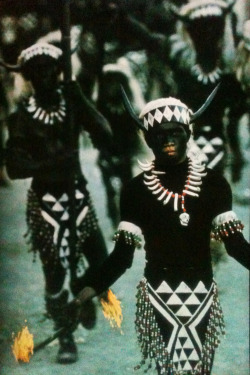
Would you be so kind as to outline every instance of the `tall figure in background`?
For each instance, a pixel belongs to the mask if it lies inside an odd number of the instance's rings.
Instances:
[[[249,267],[250,246],[241,233],[243,226],[232,209],[232,196],[230,187],[225,178],[215,171],[204,166],[187,157],[187,145],[192,129],[192,124],[205,110],[210,103],[216,91],[215,89],[204,105],[195,113],[178,99],[170,97],[158,99],[150,102],[144,107],[138,119],[127,97],[125,97],[126,106],[133,119],[143,131],[147,145],[153,150],[155,161],[140,164],[143,172],[130,181],[123,190],[121,197],[121,220],[114,238],[116,243],[113,251],[98,271],[98,278],[91,276],[87,282],[88,286],[78,296],[75,302],[79,304],[100,293],[117,280],[132,264],[135,249],[140,247],[142,234],[145,241],[146,262],[144,277],[138,286],[136,320],[135,320],[137,335],[143,357],[140,366],[148,363],[148,369],[155,364],[159,375],[211,375],[215,350],[219,343],[220,334],[224,332],[223,316],[218,296],[217,285],[213,278],[210,244],[210,234],[216,240],[223,241],[229,254],[234,257],[244,266]]]
[[[81,130],[86,130],[91,136],[94,146],[99,147],[103,144],[109,144],[111,140],[111,132],[107,122],[82,94],[76,82],[70,82],[66,91],[60,80],[62,50],[50,44],[43,43],[34,45],[22,51],[17,66],[7,67],[13,70],[19,70],[25,79],[31,82],[33,94],[20,101],[17,111],[9,117],[9,138],[7,142],[6,164],[8,174],[11,179],[33,178],[28,194],[27,211],[27,220],[33,253],[39,252],[45,279],[45,298],[47,311],[50,317],[54,320],[56,329],[66,325],[71,317],[64,314],[62,308],[67,302],[69,293],[64,287],[65,278],[68,271],[70,278],[70,290],[74,296],[85,286],[85,277],[104,261],[107,255],[106,245],[98,224],[96,216],[87,187],[87,182],[81,171],[78,151],[78,138]],[[77,350],[71,330],[58,337],[60,345],[57,359],[58,363],[69,363],[77,361]],[[69,205],[70,187],[69,174],[74,167],[75,199],[76,241],[75,252],[72,253],[69,243],[69,232],[70,224]],[[74,151],[69,150],[69,144],[67,131],[68,99],[66,92],[70,95],[72,106],[73,117]],[[92,329],[95,323],[95,306],[92,302],[84,307],[82,322],[85,328]]]

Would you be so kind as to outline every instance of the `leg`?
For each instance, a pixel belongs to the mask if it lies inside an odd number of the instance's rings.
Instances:
[[[86,280],[89,274],[94,273],[97,269],[104,261],[108,255],[106,245],[102,233],[98,227],[84,242],[81,246],[81,252],[86,258],[89,266],[82,277],[78,277],[76,272],[78,265],[79,261],[81,261],[81,254],[71,265],[71,289],[73,294],[76,295],[87,285]],[[86,329],[91,329],[95,327],[96,321],[96,307],[95,302],[91,300],[85,303],[80,315],[80,319],[81,323]]]
[[[68,325],[69,317],[66,316],[64,307],[67,303],[68,299],[68,292],[63,290],[63,286],[66,274],[66,270],[62,265],[59,258],[58,249],[53,238],[53,229],[49,222],[44,219],[41,213],[40,203],[34,191],[31,188],[28,194],[27,219],[30,235],[30,239],[32,243],[32,247],[34,251],[38,250],[40,257],[42,263],[45,281],[45,298],[46,308],[49,316],[54,322],[54,329],[57,330]],[[64,331],[59,338],[59,350],[57,360],[60,363],[71,363],[77,361],[77,350],[70,328],[68,331]]]
[[[65,309],[64,308],[68,301],[68,291],[63,289],[64,280],[66,275],[66,271],[65,271],[58,261],[58,264],[53,263],[53,265],[48,263],[43,265],[43,269],[45,278],[45,300],[47,312],[49,316],[54,322],[54,329],[57,330],[68,325],[70,317],[66,315]],[[57,362],[63,364],[74,363],[77,359],[77,348],[75,344],[72,331],[70,329],[59,336],[59,350],[57,356]]]

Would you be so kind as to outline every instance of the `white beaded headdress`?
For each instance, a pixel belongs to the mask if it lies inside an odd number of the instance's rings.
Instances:
[[[223,15],[223,11],[228,8],[229,5],[227,1],[221,0],[196,0],[186,3],[188,4],[183,5],[180,11],[180,16],[187,16],[190,18],[188,19],[193,19],[205,17],[210,16],[221,16]]]
[[[151,101],[144,107],[139,116],[140,119],[143,119],[143,124],[146,130],[148,130],[149,126],[153,127],[154,125],[159,124],[166,122],[175,122],[190,126],[190,120],[192,112],[186,105],[179,100],[172,97],[163,98]]]
[[[59,48],[51,44],[45,43],[38,43],[33,45],[22,51],[18,59],[18,63],[22,66],[33,58],[39,56],[45,55],[57,60],[62,56],[62,50]]]

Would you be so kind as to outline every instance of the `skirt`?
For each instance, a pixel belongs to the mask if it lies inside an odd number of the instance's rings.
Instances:
[[[69,207],[69,196],[62,188],[50,189],[35,191],[32,186],[28,192],[26,217],[27,221],[29,241],[31,242],[31,250],[35,253],[38,251],[43,264],[48,263],[56,265],[58,262],[64,269],[68,268],[73,258],[80,258],[82,245],[85,241],[98,227],[98,223],[95,211],[90,197],[85,185],[85,181],[76,181],[75,188],[75,201],[76,243],[76,254],[71,254],[69,243],[70,226]],[[83,269],[79,269],[79,273],[83,273]]]
[[[154,361],[159,374],[168,375],[207,375],[211,374],[215,349],[218,345],[220,341],[218,336],[225,333],[225,326],[221,307],[219,302],[216,283],[213,280],[210,287],[206,287],[202,281],[198,280],[196,286],[191,288],[187,283],[182,281],[174,289],[164,280],[156,290],[149,284],[145,277],[138,285],[137,300],[137,306],[135,323],[136,327],[137,337],[142,353],[142,362],[135,368],[137,369],[144,365],[148,366],[145,371],[152,367]]]

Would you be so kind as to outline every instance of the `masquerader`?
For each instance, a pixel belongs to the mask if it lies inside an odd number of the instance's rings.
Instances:
[[[70,290],[75,296],[85,285],[85,276],[103,262],[107,255],[107,250],[87,188],[87,182],[81,171],[79,157],[78,143],[80,132],[85,129],[90,135],[94,146],[99,148],[111,141],[111,132],[106,120],[82,94],[76,82],[62,84],[59,79],[62,68],[62,50],[50,44],[40,43],[23,50],[19,58],[17,66],[4,65],[10,70],[19,71],[26,80],[30,81],[33,89],[33,94],[25,98],[19,104],[17,111],[8,118],[9,138],[7,142],[6,159],[7,171],[11,179],[20,179],[32,177],[31,187],[28,192],[27,213],[27,222],[33,252],[39,252],[45,279],[45,298],[48,315],[55,321],[55,330],[70,323],[70,317],[63,313],[63,309],[68,299],[68,290],[64,289],[64,283],[67,271],[70,275]],[[77,361],[77,350],[71,329],[59,336],[59,350],[57,358],[58,363],[69,363]],[[76,243],[75,254],[69,244],[70,226],[69,197],[72,184],[69,178],[74,167],[75,201]],[[94,327],[96,316],[95,306],[92,301],[84,307],[85,315],[81,315],[83,327],[90,329]],[[73,117],[74,151],[69,150],[68,117],[70,99]]]
[[[177,375],[206,375],[211,374],[215,350],[219,342],[219,336],[224,333],[224,323],[215,280],[212,273],[210,246],[210,233],[217,240],[223,241],[229,254],[234,257],[244,266],[249,267],[249,245],[241,233],[243,226],[232,209],[232,196],[230,187],[223,176],[187,157],[187,145],[191,132],[191,124],[207,107],[215,94],[215,89],[200,110],[194,113],[179,100],[171,97],[155,100],[148,103],[142,111],[139,120],[135,114],[124,92],[126,107],[144,133],[147,144],[153,151],[155,158],[152,162],[140,163],[143,172],[130,181],[123,190],[121,197],[121,221],[114,237],[116,243],[114,249],[99,271],[98,276],[88,279],[88,286],[78,296],[76,302],[79,304],[100,293],[117,280],[132,264],[135,249],[140,247],[142,234],[145,241],[146,263],[143,280],[139,283],[137,295],[136,330],[142,354],[142,360],[139,366],[148,365],[145,371],[155,363],[158,374]]]

